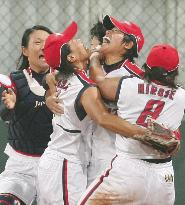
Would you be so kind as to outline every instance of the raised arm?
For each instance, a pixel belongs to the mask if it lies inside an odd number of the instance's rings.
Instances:
[[[93,81],[95,81],[100,90],[101,94],[103,97],[112,101],[115,101],[117,91],[119,84],[121,78],[120,77],[112,78],[108,78],[106,77],[104,72],[100,63],[100,54],[97,52],[95,52],[91,55],[90,60],[90,76]]]
[[[49,109],[55,114],[59,114],[57,115],[63,114],[63,108],[59,103],[59,99],[57,98],[57,94],[56,90],[57,91],[56,87],[57,81],[57,73],[55,72],[56,73],[51,73],[47,74],[43,80],[42,84],[46,91],[45,98],[46,104]]]

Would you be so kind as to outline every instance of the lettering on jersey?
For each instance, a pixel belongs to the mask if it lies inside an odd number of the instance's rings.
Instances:
[[[58,88],[63,89],[66,91],[67,89],[70,84],[68,83],[67,85],[67,80],[60,80],[57,85]]]
[[[158,87],[154,85],[148,84],[138,84],[138,94],[144,94],[155,95],[161,97],[167,98],[171,100],[175,99],[174,98],[174,96],[176,92],[176,90],[172,89],[168,89],[168,90],[161,88]]]
[[[36,101],[35,104],[34,108],[37,108],[42,106],[46,104],[45,103],[44,101],[39,102],[41,101]]]

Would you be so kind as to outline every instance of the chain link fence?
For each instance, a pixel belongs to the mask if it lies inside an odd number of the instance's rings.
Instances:
[[[15,69],[17,60],[21,53],[21,40],[24,30],[37,24],[45,25],[55,32],[61,32],[73,20],[78,22],[79,29],[77,37],[83,40],[88,45],[90,45],[90,38],[89,31],[93,24],[97,22],[98,18],[102,18],[106,14],[111,15],[120,20],[127,20],[136,22],[137,24],[141,26],[145,39],[145,44],[141,52],[137,63],[141,66],[144,61],[149,50],[153,44],[165,42],[170,43],[177,47],[180,53],[180,60],[181,68],[178,81],[185,86],[185,71],[184,60],[185,50],[184,46],[185,38],[185,0],[101,0],[23,0],[0,0],[0,17],[1,21],[0,26],[0,73],[6,74]],[[2,157],[0,157],[0,166],[4,163]],[[7,132],[4,132],[0,126],[0,135]],[[179,190],[185,188],[184,181],[182,182],[184,183]],[[182,158],[178,165],[178,168],[182,163]],[[184,203],[178,202],[182,205]]]
[[[69,0],[71,1],[63,0],[0,0],[0,17],[1,21],[0,28],[0,60],[1,64],[0,68],[0,72],[6,74],[15,69],[17,60],[21,51],[20,45],[23,32],[26,28],[31,27],[36,24],[41,24],[47,26],[55,32],[60,32],[73,20],[77,21],[79,26],[79,30],[77,37],[82,39],[88,45],[90,41],[89,36],[90,29],[95,22],[105,14],[109,14],[120,20],[126,20],[133,21],[140,25],[143,31],[145,38],[145,44],[140,55],[138,62],[139,66],[143,63],[150,47],[155,43],[165,42],[170,43],[177,47],[181,56],[181,63],[182,67],[179,79],[181,83],[185,84],[183,81],[185,75],[183,67],[183,58],[185,51],[183,44],[185,40],[185,4],[184,0],[103,0]]]

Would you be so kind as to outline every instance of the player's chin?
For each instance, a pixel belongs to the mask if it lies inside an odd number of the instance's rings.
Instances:
[[[103,53],[107,53],[110,49],[109,50],[110,47],[108,43],[104,44],[103,43],[100,49],[99,52],[103,54]]]
[[[43,71],[47,70],[49,67],[49,65],[45,62],[40,62],[39,64],[41,65],[38,67],[42,68]]]

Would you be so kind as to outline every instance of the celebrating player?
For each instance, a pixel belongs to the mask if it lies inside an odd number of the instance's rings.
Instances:
[[[77,31],[77,25],[74,21],[62,34],[52,34],[47,38],[44,49],[44,55],[49,65],[59,71],[58,76],[57,89],[57,93],[60,103],[62,103],[64,108],[64,113],[60,115],[55,115],[53,119],[53,132],[51,136],[51,140],[40,160],[38,175],[39,193],[39,204],[76,204],[80,196],[86,188],[86,177],[83,171],[83,161],[84,145],[82,135],[83,130],[87,128],[91,119],[95,120],[99,124],[103,127],[115,132],[121,133],[131,137],[132,136],[138,133],[146,134],[146,130],[130,124],[115,115],[109,114],[104,106],[98,90],[94,83],[86,76],[85,71],[88,61],[89,53],[80,40],[72,39]]]
[[[98,36],[103,38],[103,43],[99,51],[103,57],[104,61],[102,67],[102,71],[104,75],[111,76],[136,75],[138,76],[143,75],[143,71],[134,63],[134,58],[137,58],[139,53],[143,46],[144,42],[144,37],[141,30],[139,26],[132,22],[124,21],[117,21],[114,17],[106,15],[103,19],[103,24],[98,23],[93,29],[91,34]],[[100,126],[97,123],[94,127],[92,139],[92,151],[91,149],[92,156],[90,161],[90,165],[88,169],[88,185],[109,166],[111,161],[116,154],[115,145],[116,134]],[[106,105],[111,113],[116,114],[117,108],[116,103],[106,101]],[[90,71],[90,78],[94,78],[94,73]],[[103,31],[106,27],[106,32],[104,38],[102,35]]]
[[[116,135],[116,152],[117,156],[114,160],[110,169],[103,175],[92,183],[78,204],[80,205],[120,204],[147,204],[154,205],[158,204],[169,205],[173,205],[175,200],[174,181],[174,173],[171,158],[171,154],[166,154],[140,141],[118,135]],[[97,76],[99,87],[103,96],[107,99],[117,102],[118,108],[118,116],[132,123],[136,123],[141,126],[145,126],[148,118],[154,119],[159,123],[164,124],[168,129],[176,130],[180,125],[183,117],[185,106],[185,91],[175,84],[175,78],[178,74],[179,58],[177,50],[173,46],[166,44],[158,44],[152,48],[143,67],[145,70],[145,76],[143,80],[133,76],[126,76],[119,78],[104,78],[103,75]],[[101,65],[96,62],[100,55],[96,53],[91,56],[92,70],[101,70]]]
[[[13,205],[18,204],[25,205],[23,204],[29,205],[33,202],[36,196],[36,180],[37,168],[39,159],[47,145],[50,135],[52,132],[52,113],[46,106],[44,97],[45,91],[41,84],[43,78],[50,70],[48,65],[45,60],[42,50],[46,39],[52,32],[48,27],[38,25],[25,30],[22,39],[22,52],[19,60],[18,71],[12,72],[10,75],[13,85],[13,89],[5,90],[2,94],[2,100],[10,115],[5,115],[6,111],[2,110],[3,116],[9,116],[8,135],[8,143],[6,147],[5,152],[9,157],[6,164],[5,171],[0,174],[0,204],[9,204]]]

